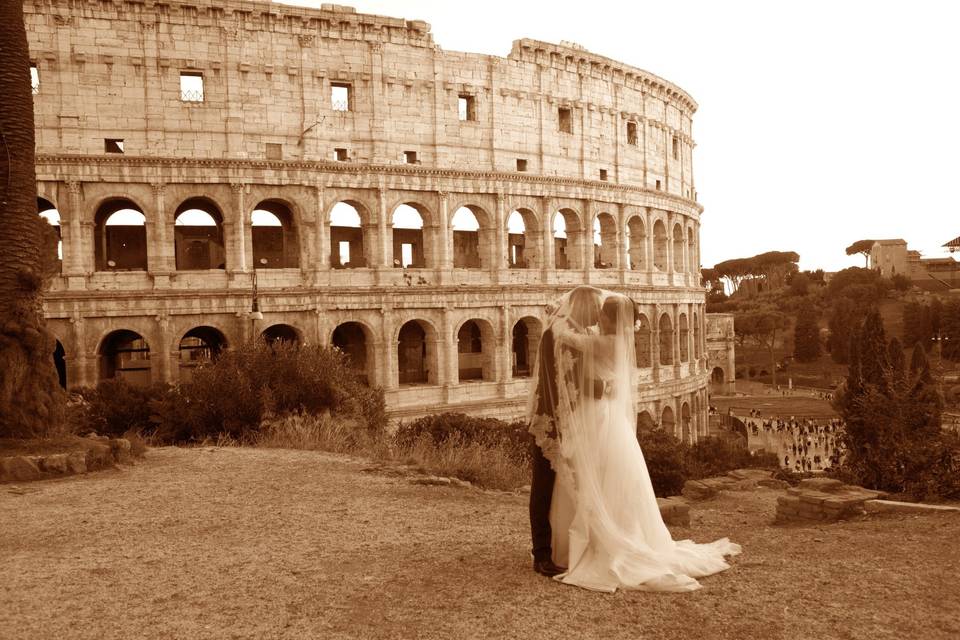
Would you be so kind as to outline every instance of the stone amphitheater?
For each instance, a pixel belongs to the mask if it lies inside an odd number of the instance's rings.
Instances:
[[[733,374],[728,362],[708,365],[708,329],[699,270],[699,215],[692,166],[694,99],[670,81],[572,45],[518,39],[506,57],[447,51],[435,45],[427,22],[361,14],[337,4],[310,9],[245,0],[24,0],[33,69],[39,213],[60,230],[62,267],[46,299],[46,316],[58,340],[55,357],[64,386],[91,385],[104,378],[122,377],[136,383],[187,380],[194,367],[255,336],[340,347],[384,394],[396,419],[444,409],[510,418],[523,412],[546,303],[573,285],[585,283],[621,291],[639,302],[644,314],[637,336],[638,421],[661,424],[688,441],[707,432],[708,382]],[[733,338],[721,325],[712,342]]]

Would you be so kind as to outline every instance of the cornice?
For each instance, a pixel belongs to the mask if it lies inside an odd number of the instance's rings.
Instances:
[[[675,203],[702,213],[704,208],[696,201],[666,192],[605,181],[514,172],[472,171],[448,168],[438,168],[419,165],[382,165],[351,162],[317,161],[279,161],[232,159],[202,159],[120,155],[110,156],[75,154],[49,154],[37,153],[36,166],[88,166],[92,165],[109,167],[206,168],[225,170],[224,181],[232,180],[240,170],[281,170],[310,171],[355,176],[376,175],[461,181],[469,179],[497,183],[571,187],[592,190],[597,194],[596,200],[604,200],[603,194],[634,194],[659,200],[663,203]],[[75,175],[71,175],[71,180],[83,180]],[[45,180],[38,172],[37,181]]]

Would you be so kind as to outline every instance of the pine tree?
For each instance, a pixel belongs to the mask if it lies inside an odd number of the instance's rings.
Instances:
[[[849,362],[851,337],[856,330],[858,314],[857,305],[850,298],[842,297],[836,300],[831,310],[831,314],[828,322],[830,334],[828,342],[828,348],[834,362],[844,364]]]
[[[819,358],[821,350],[818,321],[818,315],[815,308],[809,302],[805,302],[797,315],[794,331],[794,357],[801,362],[811,362]]]

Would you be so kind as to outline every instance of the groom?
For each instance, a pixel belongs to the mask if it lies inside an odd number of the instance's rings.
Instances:
[[[534,572],[550,577],[565,572],[566,568],[556,565],[552,559],[552,532],[549,517],[555,478],[555,472],[541,447],[534,441],[531,446],[532,474],[529,508]],[[553,329],[549,326],[542,335],[538,351],[538,375],[536,391],[537,405],[529,428],[533,431],[534,422],[546,421],[548,438],[555,440],[557,436],[556,428],[558,393]],[[600,290],[587,286],[579,286],[570,293],[569,304],[573,314],[566,319],[572,329],[580,333],[585,333],[587,328],[599,324]],[[604,390],[604,381],[596,380],[592,392],[595,398],[602,397]],[[579,353],[571,351],[575,368],[581,366]]]

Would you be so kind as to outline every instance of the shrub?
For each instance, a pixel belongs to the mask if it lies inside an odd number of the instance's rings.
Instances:
[[[317,450],[351,454],[361,453],[375,457],[383,457],[386,450],[384,438],[372,438],[362,422],[356,419],[346,418],[335,418],[328,411],[317,415],[302,413],[289,414],[264,420],[256,437],[256,445],[271,448],[286,448],[304,450]]]
[[[686,446],[677,438],[661,429],[655,430],[643,430],[638,435],[638,440],[646,462],[655,494],[659,497],[666,497],[680,494],[687,479],[685,460]]]
[[[433,443],[436,448],[451,442],[461,446],[477,445],[501,449],[513,460],[520,464],[529,464],[529,448],[532,441],[525,421],[517,421],[509,423],[493,418],[479,418],[460,413],[441,413],[427,416],[408,423],[401,423],[394,437],[394,443],[401,448],[412,448],[425,440]]]
[[[775,468],[778,466],[775,454],[764,454],[751,455],[749,451],[739,440],[714,437],[707,437],[699,440],[688,448],[686,459],[686,473],[688,478],[697,479],[725,474],[732,470],[742,468]]]
[[[471,439],[454,430],[438,444],[429,432],[423,432],[415,439],[404,439],[402,445],[397,445],[393,453],[396,457],[416,464],[438,475],[458,478],[486,488],[506,490],[513,490],[530,483],[529,459],[525,452],[523,460],[518,460],[517,453],[507,445],[508,439],[501,440],[499,444],[481,439]]]
[[[144,386],[133,385],[120,378],[101,380],[95,388],[76,388],[75,393],[80,399],[68,406],[69,418],[77,432],[94,431],[98,434],[113,437],[119,437],[130,430],[141,431],[150,430],[155,427],[157,410],[171,392],[170,386],[160,384]]]

